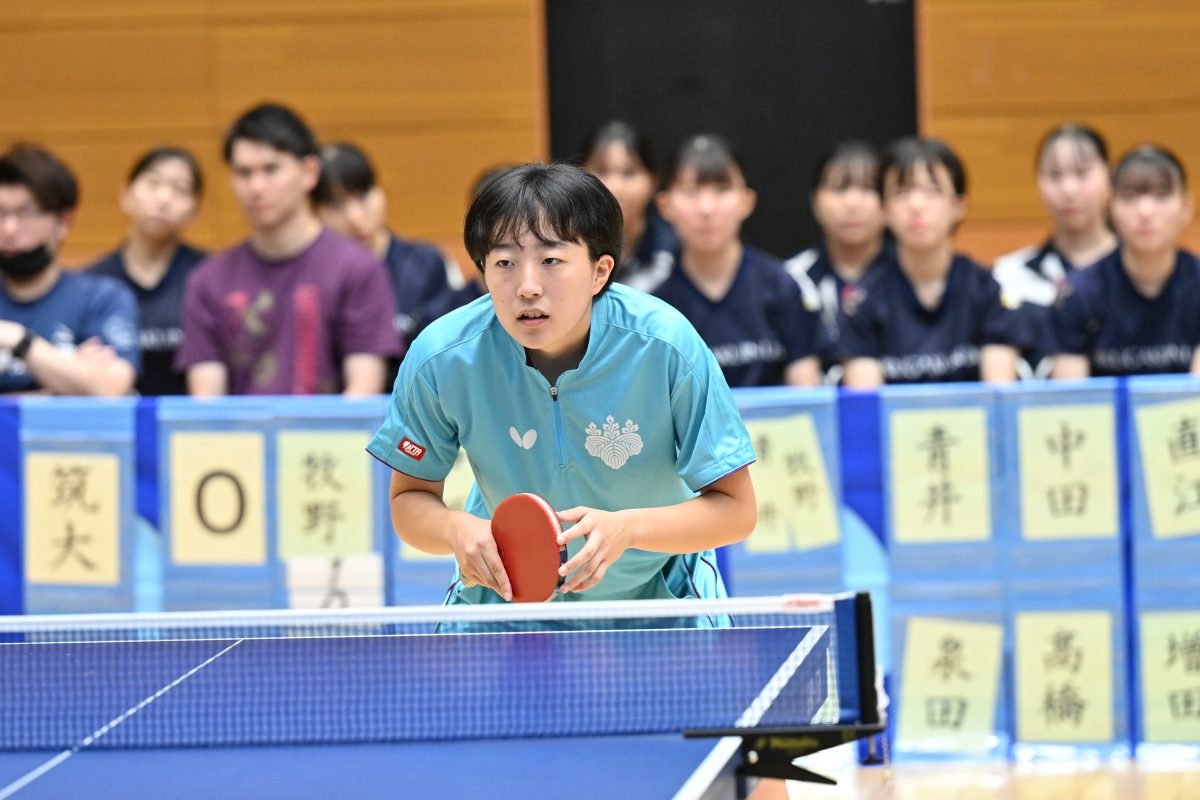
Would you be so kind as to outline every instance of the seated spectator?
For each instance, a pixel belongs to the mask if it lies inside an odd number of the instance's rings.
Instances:
[[[363,243],[387,268],[396,307],[395,328],[404,349],[433,319],[480,295],[471,289],[458,265],[431,244],[400,238],[387,227],[387,197],[377,181],[374,168],[364,153],[351,143],[336,143],[322,147],[322,179],[313,197],[320,217],[325,225]],[[394,378],[397,361],[389,376]]]
[[[120,200],[121,209],[131,221],[122,245],[88,268],[89,273],[115,278],[130,288],[137,300],[142,369],[135,388],[142,395],[181,395],[187,393],[185,375],[174,368],[174,358],[182,338],[181,318],[185,285],[192,270],[207,254],[183,242],[182,235],[197,213],[203,188],[202,176],[198,165],[189,151],[173,147],[160,147],[145,153],[134,165]]]
[[[22,144],[0,157],[0,393],[42,393],[68,395],[121,396],[129,393],[136,379],[139,362],[136,303],[131,292],[113,279],[66,270],[56,257],[69,231],[78,197],[77,181],[67,166],[48,150]]]
[[[175,365],[186,371],[191,395],[344,393],[350,395],[374,394],[383,391],[386,359],[400,355],[400,346],[393,326],[394,304],[386,273],[362,246],[321,225],[310,204],[310,195],[320,179],[318,148],[314,136],[297,114],[282,106],[265,103],[244,113],[226,134],[223,154],[232,171],[232,189],[252,229],[247,241],[207,259],[193,271],[186,288],[183,318],[184,337]]]
[[[1200,267],[1195,256],[1177,245],[1182,229],[1192,220],[1193,206],[1183,166],[1175,155],[1161,147],[1146,144],[1127,153],[1114,169],[1111,218],[1120,242],[1118,249],[1089,268],[1073,274],[1061,292],[1052,317],[1056,348],[1052,373],[1053,378],[1200,372]]]
[[[895,253],[843,298],[838,349],[845,369],[844,382],[849,387],[875,387],[885,383],[903,383],[982,380],[997,383],[1015,380],[1018,352],[1026,340],[1018,313],[1002,300],[1000,287],[988,271],[954,249],[954,233],[966,209],[966,175],[958,156],[942,141],[929,138],[904,138],[890,145],[882,159],[878,182],[885,218],[895,240]]]
[[[842,370],[836,359],[837,322],[842,300],[866,275],[881,264],[884,253],[884,219],[877,184],[878,156],[874,148],[863,142],[850,141],[839,144],[820,159],[814,172],[810,197],[812,212],[822,231],[822,243],[803,251],[784,263],[785,268],[801,287],[807,302],[819,301],[826,334],[826,347],[822,354],[822,367],[826,370],[829,382],[835,384],[840,381]]]
[[[672,255],[670,269],[646,289],[674,306],[688,318],[714,354],[729,386],[816,385],[820,378],[818,351],[823,333],[816,302],[806,306],[798,284],[784,272],[782,261],[741,243],[740,227],[755,207],[756,195],[747,185],[742,164],[724,139],[711,135],[699,135],[684,143],[667,173],[663,191],[658,198],[659,210],[679,235],[680,249]]]
[[[660,280],[652,275],[657,266],[659,272],[669,268],[669,261],[664,262],[664,255],[673,252],[678,246],[677,238],[671,227],[657,212],[652,202],[658,183],[656,163],[650,143],[635,127],[623,121],[612,121],[602,125],[591,133],[583,149],[585,168],[601,180],[619,202],[623,217],[623,258],[617,269],[616,280],[641,289]]]
[[[1052,363],[1048,347],[1051,340],[1051,311],[1059,292],[1072,272],[1089,266],[1116,248],[1117,238],[1109,226],[1107,212],[1111,193],[1107,146],[1100,134],[1090,127],[1068,123],[1053,129],[1042,139],[1037,151],[1037,185],[1044,204],[1051,215],[1052,233],[1044,243],[1027,247],[1001,257],[995,263],[993,273],[1006,295],[1021,303],[1021,311],[1029,328],[1031,344],[1017,364],[1023,378],[1043,378],[1049,375]]]

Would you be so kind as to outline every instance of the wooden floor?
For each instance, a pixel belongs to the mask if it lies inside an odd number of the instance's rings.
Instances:
[[[840,782],[836,787],[775,781],[762,781],[751,796],[753,800],[1200,800],[1200,765],[1177,765],[1149,768],[1136,765],[1094,766],[1063,764],[1028,766],[975,766],[967,764],[942,764],[938,765],[899,765],[891,768],[873,767],[850,770],[831,770],[826,773]]]

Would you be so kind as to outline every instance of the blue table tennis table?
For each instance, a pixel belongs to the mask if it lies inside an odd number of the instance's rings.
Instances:
[[[810,724],[849,697],[855,706],[862,683],[835,688],[848,665],[838,663],[828,626],[712,628],[642,629],[515,633],[396,633],[393,628],[297,636],[276,630],[266,635],[150,634],[65,642],[0,636],[0,798],[63,798],[531,797],[560,794],[574,798],[735,797],[740,788],[741,738],[684,738],[683,730],[752,730]]]

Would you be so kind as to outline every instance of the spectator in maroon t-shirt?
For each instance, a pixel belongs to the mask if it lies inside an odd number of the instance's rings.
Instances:
[[[224,158],[231,168],[233,190],[252,228],[248,240],[205,261],[195,269],[188,283],[183,310],[183,339],[175,366],[186,371],[191,395],[343,393],[357,395],[383,392],[386,359],[400,354],[399,340],[393,328],[394,303],[385,271],[366,249],[339,234],[323,228],[310,205],[310,195],[321,176],[317,142],[305,123],[290,109],[268,103],[251,109],[235,122],[224,140]]]

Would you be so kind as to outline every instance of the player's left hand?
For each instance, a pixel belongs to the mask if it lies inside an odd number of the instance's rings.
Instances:
[[[598,584],[611,566],[631,545],[632,532],[625,524],[621,514],[588,507],[576,507],[556,513],[561,523],[574,523],[571,528],[564,531],[559,541],[561,545],[582,537],[586,540],[584,545],[559,571],[559,575],[570,576],[559,590],[562,593],[586,591]]]

